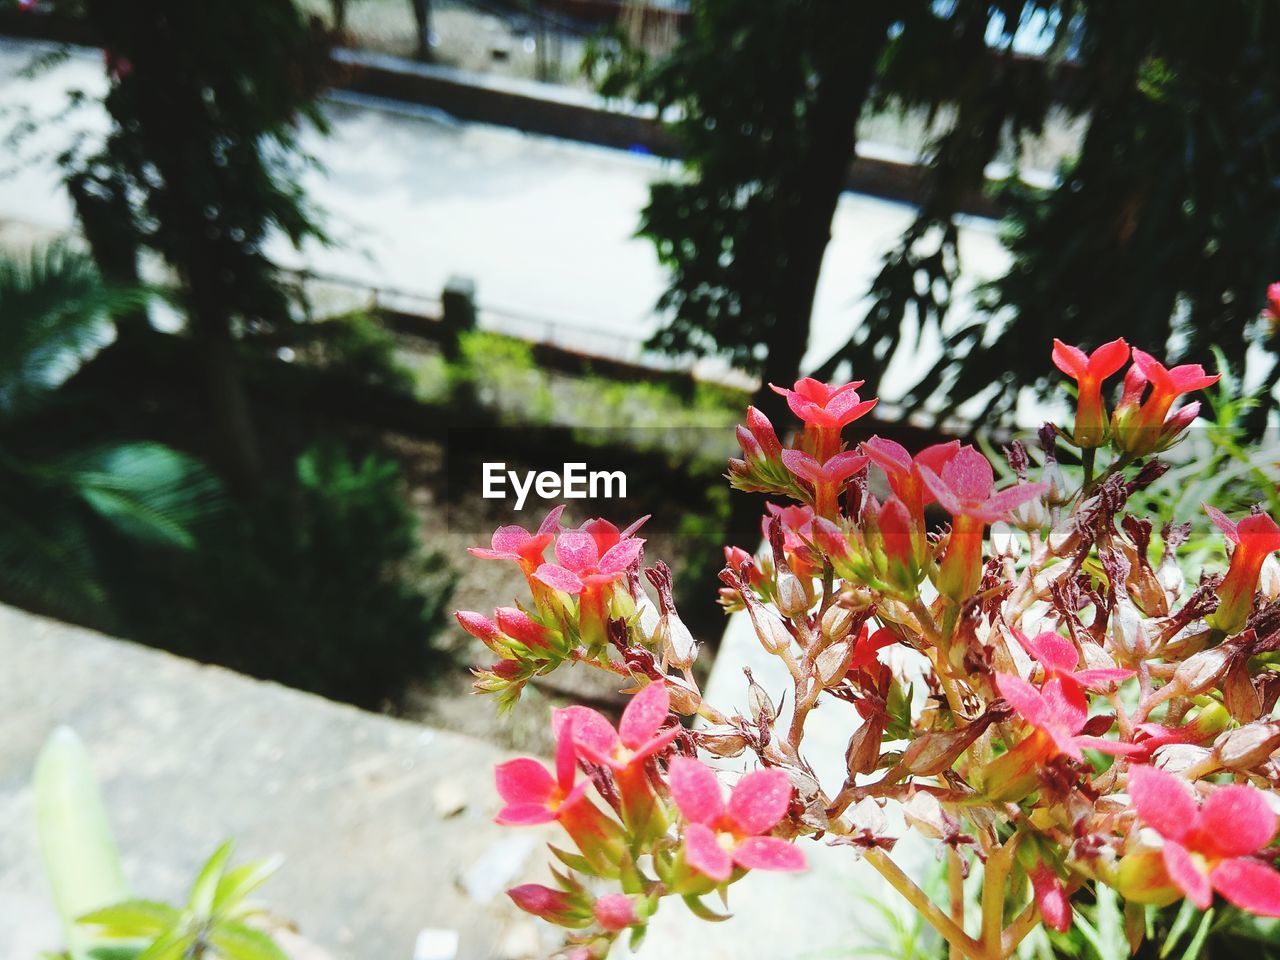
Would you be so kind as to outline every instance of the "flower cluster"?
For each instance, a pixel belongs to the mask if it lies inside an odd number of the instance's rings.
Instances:
[[[765,506],[760,550],[726,547],[721,603],[749,622],[765,651],[779,658],[791,688],[779,699],[749,676],[749,715],[723,711],[703,699],[691,669],[699,649],[676,611],[667,567],[643,568],[643,540],[600,519],[565,529],[556,510],[536,532],[504,526],[477,555],[518,563],[530,585],[530,601],[486,615],[459,612],[459,622],[500,658],[478,674],[478,687],[512,702],[530,678],[570,661],[609,671],[631,698],[617,725],[584,706],[555,711],[556,767],[515,759],[497,770],[502,823],[559,823],[573,844],[556,849],[555,886],[525,885],[510,892],[517,905],[570,930],[567,957],[602,957],[623,931],[638,939],[664,897],[677,896],[702,917],[720,916],[704,900],[755,870],[800,870],[806,864],[796,839],[814,835],[850,848],[883,874],[960,955],[976,960],[1009,957],[1037,924],[1068,930],[1076,891],[1106,884],[1124,900],[1127,932],[1135,948],[1146,932],[1144,908],[1185,899],[1204,909],[1218,894],[1240,909],[1280,918],[1280,875],[1272,867],[1280,775],[1280,723],[1271,719],[1280,691],[1271,655],[1280,649],[1280,579],[1269,556],[1280,548],[1280,526],[1262,511],[1234,519],[1207,507],[1231,551],[1224,571],[1184,571],[1178,560],[1186,532],[1129,512],[1129,500],[1164,474],[1161,460],[1196,417],[1199,404],[1175,401],[1218,380],[1196,365],[1170,367],[1118,339],[1090,352],[1055,341],[1052,362],[1076,382],[1074,425],[1042,429],[1038,453],[1017,442],[1006,448],[1007,472],[974,446],[950,440],[913,452],[883,435],[851,442],[844,432],[873,408],[852,383],[832,387],[807,378],[780,392],[803,427],[789,445],[760,410],[749,409],[728,474],[734,487],[780,499]],[[900,806],[906,825],[940,844],[956,884],[973,869],[982,871],[981,915],[969,917],[962,897],[942,908],[893,863],[889,804]],[[820,785],[806,756],[805,727],[815,707],[828,698],[851,703],[862,722],[848,732],[844,782]],[[717,763],[736,756],[746,765],[727,794]],[[1118,404],[1109,411],[1104,388],[1126,365]]]

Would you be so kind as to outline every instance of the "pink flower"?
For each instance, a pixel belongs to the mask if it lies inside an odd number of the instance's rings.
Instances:
[[[1042,859],[1026,871],[1031,882],[1035,899],[1045,924],[1056,931],[1064,933],[1071,927],[1072,911],[1069,898],[1057,873]]]
[[[1270,284],[1267,288],[1266,293],[1267,303],[1262,312],[1262,314],[1273,322],[1280,321],[1280,282]]]
[[[970,518],[988,523],[1004,520],[1013,509],[1040,495],[1048,489],[1046,484],[1038,483],[1016,484],[996,493],[994,471],[988,459],[972,446],[965,445],[946,461],[939,474],[926,465],[918,464],[917,468],[925,487],[954,518]]]
[[[669,773],[671,796],[687,822],[684,832],[684,857],[689,866],[719,884],[729,880],[734,868],[791,871],[803,870],[807,866],[805,856],[790,843],[767,835],[785,815],[790,802],[792,790],[788,776],[780,770],[768,769],[749,773],[736,784],[726,805],[717,779],[712,770],[697,760],[677,756],[671,763]]]
[[[495,818],[495,822],[505,825],[532,825],[550,822],[559,818],[582,801],[590,781],[574,784],[577,769],[572,726],[570,722],[562,725],[558,732],[556,756],[556,771],[554,776],[539,762],[530,758],[519,758],[499,765],[495,770],[496,787],[506,805]]]
[[[784,449],[781,453],[782,462],[792,474],[810,484],[814,493],[814,510],[819,516],[830,517],[835,515],[840,491],[847,480],[869,463],[869,458],[852,451],[839,452],[822,463],[800,450]]]
[[[500,526],[491,537],[491,548],[469,547],[470,554],[481,558],[511,560],[518,563],[527,576],[531,576],[543,561],[545,549],[552,541],[559,528],[559,519],[565,508],[562,504],[552,509],[534,534],[517,525]]]
[[[1138,766],[1130,772],[1128,789],[1140,818],[1164,838],[1161,856],[1170,880],[1202,911],[1210,906],[1214,889],[1236,906],[1257,914],[1280,918],[1280,875],[1269,865],[1253,857],[1269,844],[1276,832],[1277,817],[1260,791],[1247,786],[1229,785],[1216,788],[1199,807],[1186,782],[1156,767]]]
[[[604,716],[589,707],[573,706],[555,711],[553,715],[553,727],[559,736],[560,731],[571,727],[573,741],[579,753],[592,763],[609,768],[616,773],[641,765],[649,758],[667,747],[680,732],[679,724],[662,729],[670,712],[670,695],[664,682],[656,681],[649,684],[632,698],[624,710],[617,731]]]
[[[879,402],[875,399],[861,401],[856,389],[863,385],[864,381],[856,381],[837,386],[824,384],[812,378],[803,378],[795,382],[792,390],[770,384],[771,389],[786,398],[789,407],[794,415],[808,425],[837,431],[870,411]]]
[[[620,932],[640,922],[632,898],[622,893],[612,893],[600,897],[596,900],[593,910],[596,920],[604,930],[611,932]]]
[[[937,475],[961,448],[958,440],[926,447],[913,457],[903,446],[891,440],[874,436],[861,444],[862,452],[884,471],[893,492],[911,510],[913,517],[923,520],[923,508],[934,500],[932,493],[924,486],[920,476],[919,467],[924,466]]]
[[[1262,566],[1268,555],[1280,548],[1280,528],[1271,517],[1265,514],[1252,514],[1235,523],[1220,511],[1206,504],[1205,509],[1212,520],[1223,532],[1235,548],[1232,552],[1228,572],[1218,589],[1219,606],[1209,619],[1210,624],[1228,634],[1237,633],[1244,628],[1251,610]]]
[[[1101,445],[1105,436],[1106,414],[1101,392],[1102,383],[1121,369],[1129,356],[1129,346],[1122,337],[1102,345],[1088,355],[1078,348],[1055,339],[1052,355],[1053,362],[1062,372],[1078,382],[1078,398],[1073,441],[1082,448],[1093,448]]]
[[[1142,456],[1165,448],[1193,420],[1199,409],[1198,404],[1191,404],[1170,415],[1173,402],[1182,394],[1207,388],[1221,379],[1218,375],[1207,375],[1201,365],[1184,365],[1168,368],[1143,351],[1133,348],[1133,365],[1125,376],[1122,398],[1112,417],[1113,431],[1122,449],[1134,456]],[[1148,385],[1152,388],[1145,401],[1141,399]]]
[[[916,467],[925,486],[952,516],[953,521],[947,549],[941,565],[937,586],[939,592],[958,603],[973,595],[981,584],[983,531],[986,524],[1006,519],[1010,511],[1045,492],[1049,486],[1041,483],[1016,484],[996,493],[994,489],[994,471],[988,459],[970,445],[962,446],[945,464],[940,474],[921,464]]]
[[[552,588],[575,596],[592,587],[602,587],[623,577],[629,567],[640,559],[645,541],[631,536],[649,517],[644,517],[621,532],[606,520],[592,520],[575,530],[566,530],[558,536],[555,547],[556,564],[543,563],[535,570],[535,579]]]
[[[770,502],[765,504],[767,515],[762,520],[762,533],[765,540],[769,539],[770,518],[776,518],[780,523],[783,536],[783,550],[788,564],[793,572],[800,578],[817,576],[821,569],[821,559],[815,556],[807,541],[813,540],[814,508],[808,505],[795,505],[781,506]]]
[[[1088,719],[1087,703],[1079,691],[1056,678],[1048,680],[1038,689],[1017,675],[997,673],[996,684],[1001,695],[1033,730],[1046,757],[1066,755],[1076,760],[1082,759],[1084,747],[1110,754],[1121,755],[1141,752],[1135,745],[1094,736],[1079,736]]]
[[[1014,633],[1026,650],[1044,669],[1046,679],[1057,679],[1067,687],[1074,687],[1083,694],[1084,690],[1103,689],[1128,679],[1134,675],[1134,670],[1108,668],[1077,670],[1079,653],[1071,641],[1053,632],[1045,632],[1033,639],[1027,639],[1019,630]]]

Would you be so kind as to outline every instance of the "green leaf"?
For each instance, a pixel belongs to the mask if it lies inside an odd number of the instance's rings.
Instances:
[[[90,912],[78,918],[80,924],[101,927],[104,934],[117,937],[155,937],[177,924],[181,916],[179,911],[170,905],[161,902],[142,900],[129,900]]]
[[[209,935],[209,942],[225,960],[290,960],[287,956],[268,935],[261,931],[235,921],[229,921],[218,924]]]
[[[720,914],[702,902],[698,895],[690,894],[683,897],[685,904],[693,914],[703,920],[718,922],[729,920],[733,914]]]
[[[194,938],[186,930],[173,930],[161,936],[142,952],[138,955],[137,960],[184,960],[188,950],[194,943]]]
[[[1167,935],[1158,956],[1163,960],[1171,954],[1199,912],[1191,901],[1184,900]]]
[[[1182,960],[1196,960],[1207,939],[1215,912],[1212,908],[1205,912],[1187,949],[1182,956]]]
[[[283,857],[273,857],[244,864],[229,871],[223,876],[218,885],[213,900],[212,908],[215,913],[222,913],[232,910],[274,875],[283,863]]]
[[[188,901],[188,909],[201,921],[208,919],[212,914],[215,895],[221,882],[235,842],[228,840],[220,846],[202,867],[193,885]]]
[[[55,906],[61,916],[72,960],[85,960],[94,940],[76,925],[76,917],[127,899],[129,892],[87,752],[80,738],[68,727],[59,727],[47,738],[35,765],[34,792],[38,834]]]

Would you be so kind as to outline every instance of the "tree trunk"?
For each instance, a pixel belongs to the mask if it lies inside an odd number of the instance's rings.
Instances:
[[[810,131],[806,161],[797,165],[783,194],[789,206],[784,234],[763,242],[778,244],[787,255],[788,267],[777,293],[773,312],[776,319],[761,372],[761,383],[752,403],[770,418],[783,441],[795,425],[784,399],[770,388],[770,383],[789,388],[798,377],[810,334],[813,304],[825,251],[831,236],[831,222],[855,154],[857,126],[885,42],[889,18],[882,23],[875,21],[859,24],[859,33],[846,44],[832,43],[808,119]],[[759,495],[733,493],[728,531],[732,541],[750,550],[758,543],[761,503]]]
[[[199,295],[193,291],[190,309],[191,328],[197,351],[198,372],[203,381],[219,463],[233,488],[242,496],[251,497],[258,492],[262,479],[261,454],[239,357],[229,318],[215,313],[200,304]]]
[[[331,0],[331,5],[333,20],[333,28],[335,32],[340,35],[345,34],[347,18],[347,4],[348,0]]]
[[[102,277],[107,283],[126,288],[139,288],[141,284],[138,268],[139,247],[133,227],[133,213],[127,198],[126,187],[118,181],[94,178],[84,172],[67,177],[66,183],[91,255]],[[139,307],[115,317],[117,341],[122,344],[136,345],[151,330],[146,307]]]
[[[762,382],[753,402],[782,429],[789,417],[784,400],[769,388],[770,383],[788,387],[798,378],[809,337],[814,299],[825,251],[831,236],[831,222],[855,154],[857,126],[886,37],[888,17],[883,24],[867,22],[848,46],[833,44],[808,115],[810,132],[807,159],[794,170],[789,188],[781,191],[788,200],[787,230],[776,241],[787,255],[788,267],[774,306],[775,323],[762,369]]]

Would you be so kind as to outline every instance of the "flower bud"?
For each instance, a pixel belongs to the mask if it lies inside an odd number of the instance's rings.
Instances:
[[[1215,759],[1225,768],[1245,772],[1265,762],[1280,746],[1280,721],[1250,723],[1220,735],[1215,742],[1213,752]]]
[[[1226,672],[1236,654],[1235,648],[1226,644],[1196,653],[1179,665],[1171,681],[1184,696],[1194,696],[1202,693],[1216,685]]]
[[[634,902],[631,897],[621,893],[612,893],[600,897],[594,905],[593,913],[597,921],[604,930],[611,932],[620,932],[641,922],[636,912]]]
[[[1182,897],[1182,892],[1169,877],[1162,855],[1158,849],[1139,848],[1123,855],[1110,879],[1110,883],[1125,900],[1157,906],[1165,906]]]
[[[474,611],[455,611],[455,617],[460,625],[466,632],[480,640],[493,652],[501,656],[510,656],[510,652],[497,625],[486,617]]]
[[[852,612],[845,608],[838,605],[831,605],[821,618],[821,629],[823,637],[833,641],[838,641],[844,638],[851,630],[854,616]]]
[[[777,717],[777,710],[773,702],[764,689],[756,680],[748,668],[743,668],[748,680],[748,704],[753,717],[758,726],[771,726]]]
[[[513,607],[499,607],[495,612],[498,627],[508,636],[531,649],[544,648],[549,645],[550,634],[546,627],[534,620],[521,610]]]
[[[589,925],[591,913],[567,893],[539,884],[530,883],[518,886],[507,891],[508,896],[521,910],[560,926],[571,928],[580,928]]]
[[[848,671],[854,655],[854,644],[852,640],[844,640],[828,647],[819,654],[814,663],[815,671],[822,686],[830,686],[836,683],[845,676]]]
[[[785,617],[792,617],[800,615],[807,611],[811,605],[811,601],[800,579],[786,567],[778,571],[776,578],[776,603],[779,610]]]
[[[746,426],[756,441],[767,459],[775,460],[780,457],[782,447],[771,421],[759,410],[753,406],[749,406],[746,412]]]
[[[701,704],[701,693],[694,685],[677,675],[669,675],[664,678],[670,697],[670,704],[672,711],[684,716],[692,716],[697,712]]]
[[[698,733],[697,738],[698,744],[709,753],[721,758],[732,758],[741,755],[748,745],[747,739],[736,727],[726,726],[707,729]]]

